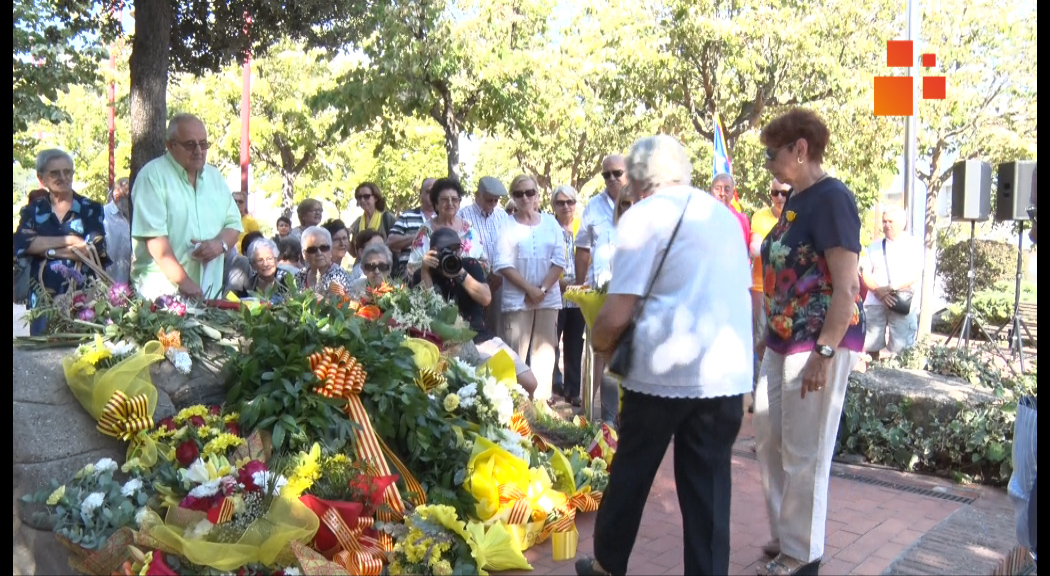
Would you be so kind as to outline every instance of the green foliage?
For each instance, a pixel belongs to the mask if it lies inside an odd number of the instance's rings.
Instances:
[[[468,493],[452,488],[461,485],[468,455],[452,426],[464,427],[464,423],[449,419],[415,382],[415,368],[410,350],[402,346],[403,333],[389,330],[384,324],[364,320],[326,300],[319,301],[309,293],[285,301],[283,305],[245,310],[245,338],[250,347],[228,360],[228,404],[238,411],[245,434],[254,429],[271,430],[275,449],[307,451],[315,440],[328,452],[345,452],[353,439],[353,425],[344,412],[345,401],[324,398],[312,391],[319,383],[309,366],[308,356],[325,348],[342,346],[369,370],[362,398],[375,431],[403,461],[427,492],[428,503],[450,504],[462,513],[472,508],[473,502]]]
[[[68,112],[57,105],[60,94],[67,92],[72,85],[89,84],[98,81],[97,64],[106,55],[102,45],[102,37],[113,37],[119,26],[119,20],[100,4],[83,0],[16,0],[13,5],[13,133],[17,134],[26,130],[30,124],[40,121],[56,124],[72,120]]]
[[[1014,295],[1015,288],[1010,281],[1001,281],[996,283],[993,289],[975,292],[972,299],[972,307],[971,311],[982,325],[989,326],[1002,326],[1009,322],[1013,317]],[[948,308],[948,313],[943,319],[953,326],[965,314],[965,300],[951,303]],[[1034,283],[1023,281],[1021,291],[1021,303],[1036,303],[1036,287]]]
[[[993,289],[997,283],[1012,278],[1016,270],[1016,248],[1004,242],[988,240],[975,240],[974,275],[974,293]],[[937,271],[944,281],[944,291],[948,299],[954,301],[965,300],[969,284],[970,256],[969,240],[956,243],[941,250],[938,256]]]

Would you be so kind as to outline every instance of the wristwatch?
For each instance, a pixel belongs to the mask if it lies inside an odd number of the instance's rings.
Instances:
[[[548,288],[544,286],[540,286],[540,289],[543,294],[547,294],[548,290]]]
[[[815,351],[821,356],[829,359],[833,357],[835,353],[835,349],[827,345],[816,345]]]
[[[55,259],[57,254],[56,250],[52,248],[46,251],[46,257],[49,259]]]
[[[223,240],[220,240],[223,251],[225,253],[229,251],[229,247],[227,243]]]

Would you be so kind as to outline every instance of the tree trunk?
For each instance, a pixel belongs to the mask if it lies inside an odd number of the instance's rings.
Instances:
[[[283,216],[290,218],[295,208],[294,196],[295,184],[298,174],[282,171],[281,177],[282,179],[282,190],[281,203]]]
[[[459,136],[454,123],[444,122],[443,126],[445,138],[445,144],[447,159],[448,177],[457,181],[461,179],[460,168],[459,170],[460,161],[458,137]]]
[[[139,170],[150,161],[164,154],[167,113],[166,108],[166,90],[168,81],[170,41],[173,16],[169,0],[138,0],[135,5],[135,31],[129,63],[130,73],[130,112],[132,145],[130,179],[132,187]]]

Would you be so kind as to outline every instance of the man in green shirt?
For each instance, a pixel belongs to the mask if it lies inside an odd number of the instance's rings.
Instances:
[[[169,123],[166,141],[167,153],[145,165],[136,177],[132,193],[134,209],[132,227],[134,254],[131,279],[139,294],[151,300],[163,295],[179,294],[188,298],[219,298],[222,292],[224,255],[237,240],[242,228],[239,210],[223,177],[215,167],[205,164],[209,144],[205,127],[199,118],[189,114],[177,114]]]

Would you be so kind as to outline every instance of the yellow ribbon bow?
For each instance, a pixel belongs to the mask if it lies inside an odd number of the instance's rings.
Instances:
[[[150,430],[153,426],[153,420],[149,412],[147,395],[141,394],[130,397],[120,390],[116,390],[106,404],[97,424],[97,430],[102,433],[129,442],[138,432]]]

